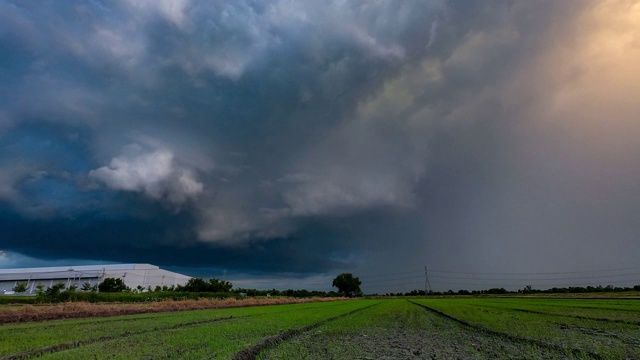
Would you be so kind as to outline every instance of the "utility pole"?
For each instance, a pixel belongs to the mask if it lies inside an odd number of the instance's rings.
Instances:
[[[425,266],[425,293],[427,294],[432,291],[428,276],[428,273],[426,263]]]

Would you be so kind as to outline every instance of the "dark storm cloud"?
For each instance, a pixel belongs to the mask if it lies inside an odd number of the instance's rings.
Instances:
[[[636,255],[634,215],[638,209],[638,145],[637,105],[628,97],[639,89],[627,81],[640,75],[630,64],[638,52],[609,40],[633,38],[635,7],[625,1],[597,3],[463,2],[296,2],[283,0],[218,2],[174,1],[0,2],[0,188],[3,251],[46,259],[103,259],[183,267],[227,269],[254,273],[325,274],[346,269],[368,274],[419,269],[427,262],[437,268],[464,271],[539,271],[550,268],[563,271],[628,262]],[[615,63],[624,77],[606,71]],[[606,19],[614,19],[622,25],[612,29]]]
[[[7,240],[3,244],[4,249],[11,252],[25,253],[38,258],[94,259],[102,261],[138,262],[142,259],[161,266],[186,268],[188,272],[198,272],[192,268],[226,269],[257,273],[273,272],[306,273],[315,273],[327,271],[337,267],[346,268],[353,267],[338,256],[331,254],[353,250],[344,244],[346,235],[337,230],[344,227],[318,223],[302,224],[295,237],[273,239],[248,246],[230,247],[205,244],[199,242],[185,243],[184,239],[196,239],[193,231],[197,226],[192,215],[186,212],[175,215],[150,208],[144,216],[123,216],[121,210],[118,214],[86,213],[72,219],[39,220],[35,221],[16,216],[3,210],[0,219]]]

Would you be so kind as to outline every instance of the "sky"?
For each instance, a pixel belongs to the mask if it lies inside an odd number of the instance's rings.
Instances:
[[[331,279],[347,271],[361,278],[365,293],[425,289],[425,265],[433,290],[598,285],[640,285],[640,31],[640,3],[630,0],[538,1],[360,1],[210,1],[166,0],[0,1],[0,268],[107,263],[149,263],[193,276],[222,277],[241,287],[331,289]]]

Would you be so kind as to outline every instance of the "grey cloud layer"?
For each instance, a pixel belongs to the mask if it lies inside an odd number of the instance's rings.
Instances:
[[[155,216],[165,219],[156,243],[167,247],[214,246],[216,252],[232,251],[243,265],[243,249],[278,248],[291,241],[315,250],[327,268],[354,263],[371,272],[379,254],[394,252],[386,268],[429,261],[440,265],[483,268],[508,255],[514,258],[503,267],[561,266],[557,253],[587,245],[602,250],[601,238],[607,236],[621,251],[606,249],[604,258],[631,257],[630,239],[639,233],[630,216],[639,206],[633,184],[639,178],[637,132],[638,106],[628,97],[640,90],[623,78],[605,75],[614,62],[635,80],[640,76],[631,64],[639,52],[627,49],[622,57],[606,39],[633,35],[631,20],[632,4],[622,1],[595,3],[412,2],[376,1],[334,2],[258,1],[210,2],[181,1],[49,2],[44,3],[0,1],[0,44],[3,57],[0,67],[0,134],[6,156],[0,155],[0,194],[5,218],[58,219],[87,216],[87,231],[71,230],[73,236],[88,238],[106,217],[146,222]],[[597,237],[586,230],[598,215],[605,224]],[[586,251],[566,266],[585,266],[592,255]],[[537,263],[524,258],[528,250],[550,260]],[[601,41],[609,51],[601,55],[587,45]],[[604,18],[614,18],[625,26],[610,28]],[[622,216],[604,220],[612,211]],[[615,119],[606,126],[599,118]],[[33,252],[33,243],[21,251]],[[597,175],[601,168],[611,177]]]

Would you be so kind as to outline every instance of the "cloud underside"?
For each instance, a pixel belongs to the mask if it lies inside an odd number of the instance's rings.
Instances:
[[[580,266],[640,255],[632,245],[640,230],[634,218],[639,209],[640,102],[640,6],[632,1],[477,3],[433,1],[416,3],[370,2],[311,4],[283,1],[200,4],[192,1],[77,2],[40,5],[0,0],[0,53],[0,109],[0,222],[14,224],[4,249],[28,255],[96,259],[103,253],[113,261],[146,261],[152,252],[157,262],[171,263],[171,254],[180,254],[180,265],[221,264],[259,271],[322,271],[353,266],[372,269],[381,254],[395,254],[385,267],[420,266],[427,260],[446,266],[487,266],[507,257],[506,267]],[[569,260],[557,254],[575,253]]]

